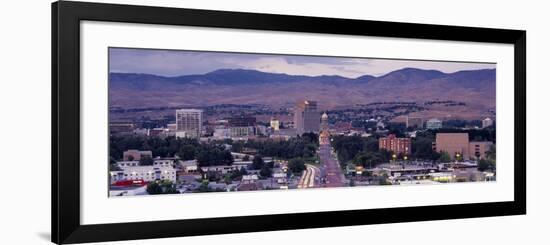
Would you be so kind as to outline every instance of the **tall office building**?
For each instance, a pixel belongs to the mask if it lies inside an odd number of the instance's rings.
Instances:
[[[176,111],[176,137],[199,138],[202,134],[203,111],[196,109],[180,109]]]
[[[315,101],[303,100],[305,101],[299,101],[296,105],[294,112],[294,127],[300,135],[307,132],[319,132],[320,126],[320,113],[317,108],[317,102]]]

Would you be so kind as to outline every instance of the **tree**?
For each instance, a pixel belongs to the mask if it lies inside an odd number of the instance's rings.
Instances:
[[[309,133],[303,133],[301,137],[304,141],[309,143],[318,144],[319,142],[319,135],[315,133],[311,132],[307,132]]]
[[[379,143],[378,139],[377,139],[373,137],[369,137],[364,141],[364,145],[363,150],[366,151],[370,151],[375,152],[379,151]]]
[[[388,161],[388,160],[383,152],[362,152],[358,154],[357,154],[353,160],[353,164],[362,166],[366,168],[372,168],[380,164]]]
[[[484,159],[482,159],[478,161],[478,170],[483,172],[484,171],[488,170],[490,168],[490,164],[488,160]]]
[[[224,149],[222,146],[214,144],[210,144],[206,145],[201,145],[196,158],[198,163],[200,167],[206,166],[219,165],[231,165],[233,162],[233,158],[230,151]]]
[[[259,170],[263,168],[264,166],[264,162],[261,156],[259,155],[255,155],[253,159],[251,167],[255,170]]]
[[[233,175],[234,174],[225,174],[223,180],[224,178],[224,183],[229,184],[231,184],[233,177],[232,179]],[[236,172],[238,173],[238,171],[233,171]]]
[[[460,162],[463,161],[463,154],[457,152],[456,154],[455,152],[455,160]]]
[[[213,190],[209,187],[209,181],[207,180],[203,180],[200,186],[194,191],[197,192],[208,192]]]
[[[148,183],[146,190],[148,194],[152,195],[163,194],[172,194],[179,193],[171,181],[165,180],[161,181],[156,181]]]
[[[293,158],[295,159],[291,159],[288,163],[288,167],[291,172],[295,173],[299,173],[305,170],[306,168],[304,160],[301,158]]]
[[[148,194],[152,195],[161,194],[163,193],[162,190],[161,186],[156,182],[152,182],[148,183],[146,190]]]
[[[180,192],[175,188],[175,187],[171,181],[169,181],[165,183],[163,182],[162,186],[164,194],[176,194]]]
[[[490,161],[495,161],[496,159],[496,147],[495,145],[491,145],[488,151],[485,152],[486,158]]]
[[[388,177],[387,175],[383,175],[384,176],[380,176],[378,179],[379,183],[379,185],[391,185],[391,183],[392,182],[388,181]]]
[[[261,168],[260,175],[261,176],[265,178],[271,177],[272,173],[272,169],[270,168],[266,165],[265,165]]]
[[[405,154],[401,152],[397,154],[397,159],[404,159],[405,155]]]
[[[363,171],[361,175],[365,177],[371,177],[372,176],[372,172],[368,171]]]
[[[417,136],[412,142],[411,148],[414,150],[412,153],[413,158],[426,160],[431,159],[432,159],[434,151],[433,152],[432,144],[433,140],[431,138],[425,137],[419,137]]]
[[[240,170],[239,170],[241,177],[243,175],[247,175],[248,174],[247,170],[243,167],[242,166]]]
[[[243,175],[247,175],[248,173],[244,167],[242,167],[238,170],[232,171],[230,175],[231,180],[239,180],[241,179]]]
[[[244,143],[241,141],[234,141],[233,143],[232,141],[231,147],[232,151],[237,152],[242,152],[243,147]]]
[[[451,162],[451,158],[449,154],[446,152],[440,152],[440,154],[439,161],[443,163],[446,163]]]
[[[122,169],[115,163],[113,164],[109,164],[109,171],[119,171]]]
[[[312,134],[308,133],[303,136],[292,138],[286,141],[277,141],[272,139],[268,139],[263,141],[248,140],[244,145],[244,147],[253,149],[257,150],[257,153],[262,156],[267,156],[280,158],[285,159],[289,159],[301,157],[304,158],[309,158],[315,156],[318,145],[318,139],[316,134]]]
[[[434,151],[433,151],[430,158],[429,159],[435,162],[436,161],[441,157],[441,153]]]
[[[140,159],[139,164],[143,166],[149,166],[153,165],[154,161],[150,156],[142,156]]]
[[[178,151],[177,155],[183,160],[191,160],[195,159],[196,155],[196,148],[192,145],[185,145]]]

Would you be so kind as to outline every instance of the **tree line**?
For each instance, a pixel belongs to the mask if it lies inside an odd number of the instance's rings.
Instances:
[[[290,139],[286,141],[269,139],[260,141],[258,140],[249,140],[246,142],[241,141],[231,142],[233,151],[240,152],[245,148],[255,149],[260,156],[273,157],[282,159],[305,158],[311,158],[315,156],[318,145],[318,135],[314,133],[305,133],[298,137]]]
[[[345,136],[336,136],[332,138],[332,145],[338,155],[339,162],[344,166],[350,162],[356,165],[372,168],[379,164],[389,162],[392,158],[393,153],[384,149],[379,149],[379,139],[375,137]],[[419,136],[411,139],[411,154],[406,157],[412,160],[417,159],[421,160],[436,161],[441,159],[441,153],[435,152],[432,147],[432,142],[436,139],[429,136]],[[397,159],[404,159],[405,155],[403,154],[396,155]]]
[[[229,165],[233,163],[233,159],[230,150],[226,149],[226,146],[220,142],[199,143],[197,139],[169,137],[164,138],[141,136],[110,136],[109,147],[111,162],[122,160],[123,152],[132,149],[147,151],[152,151],[152,156],[169,157],[177,156],[183,160],[190,160],[197,159],[199,166],[224,165]],[[152,159],[145,158],[142,165],[152,165]]]

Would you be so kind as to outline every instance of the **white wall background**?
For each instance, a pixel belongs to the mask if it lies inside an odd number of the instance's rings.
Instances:
[[[524,216],[421,222],[364,226],[222,235],[109,243],[116,244],[277,244],[315,243],[320,244],[373,244],[396,243],[417,244],[434,243],[457,244],[507,244],[531,242],[543,244],[547,241],[547,222],[550,217],[550,193],[547,179],[550,172],[546,139],[550,137],[546,121],[550,119],[545,103],[549,104],[550,81],[547,77],[550,38],[548,8],[543,1],[477,1],[473,0],[449,1],[409,1],[405,0],[365,1],[341,0],[337,1],[297,0],[260,1],[254,0],[217,0],[213,1],[197,0],[133,0],[121,0],[116,2],[208,9],[318,16],[487,27],[521,29],[527,30],[527,69],[528,117],[527,121],[528,199],[528,214]],[[2,114],[0,122],[0,146],[2,173],[2,182],[0,208],[0,244],[48,244],[50,235],[50,58],[50,1],[27,0],[23,1],[11,1],[4,3],[0,12],[1,38],[0,103]]]

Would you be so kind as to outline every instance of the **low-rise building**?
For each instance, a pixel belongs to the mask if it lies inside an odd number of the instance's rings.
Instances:
[[[401,154],[410,155],[411,153],[411,139],[409,138],[398,138],[393,134],[391,134],[386,137],[383,137],[379,138],[379,149],[384,149],[392,152],[397,154]]]
[[[281,128],[280,130],[273,132],[270,136],[270,138],[280,140],[287,140],[291,138],[296,137],[298,136],[298,132],[296,129],[292,128]]]
[[[268,135],[268,128],[266,126],[262,125],[256,125],[255,128],[255,134],[258,135],[263,136]]]
[[[175,161],[171,159],[167,159],[155,158],[153,162],[153,166],[158,167],[169,167],[173,166],[174,162]],[[136,160],[132,160],[134,161],[119,161],[116,163],[119,168],[133,167],[140,166],[140,161]]]
[[[249,174],[251,175],[243,175],[242,178],[241,183],[244,184],[249,184],[257,182],[259,179],[258,175],[254,174]]]
[[[436,130],[434,129],[439,129],[443,127],[442,121],[438,119],[434,118],[430,119],[426,122],[426,128],[429,129]]]
[[[409,128],[423,128],[423,119],[420,117],[407,117],[406,123],[406,127]]]
[[[143,151],[135,150],[131,149],[133,150],[128,150],[123,152],[123,160],[126,161],[133,161],[133,160],[137,161],[142,160],[140,159],[144,157],[148,157],[152,158],[152,151]]]
[[[236,167],[236,169],[240,170],[242,168],[247,169],[252,165],[252,161],[234,161],[232,165]]]
[[[236,126],[234,127],[230,127],[229,130],[230,137],[234,138],[245,137],[254,136],[255,134],[255,129],[257,129],[253,126]]]
[[[454,160],[456,156],[460,156],[463,159],[469,159],[470,156],[469,151],[469,139],[467,133],[436,133],[436,140],[435,144],[434,151],[439,152],[444,152],[448,153],[450,157]]]
[[[470,156],[476,158],[481,159],[485,159],[486,157],[486,152],[488,152],[493,144],[492,142],[488,141],[482,141],[478,142],[470,142],[469,146],[469,150]]]
[[[456,176],[451,172],[438,172],[436,173],[430,173],[429,175],[431,180],[433,181],[446,183],[448,182],[452,182],[454,181]]]
[[[279,184],[286,184],[287,182],[287,174],[284,172],[274,172],[272,175],[273,179]]]
[[[114,184],[118,182],[132,180],[141,180],[147,182],[159,180],[168,180],[174,182],[176,181],[176,170],[171,166],[167,167],[163,166],[126,166],[117,171],[110,171],[110,183]]]
[[[493,143],[489,141],[474,141],[470,142],[469,137],[467,133],[436,133],[436,141],[434,145],[434,151],[439,152],[447,152],[453,161],[458,155],[464,160],[474,159],[476,158],[480,159],[484,159],[486,156],[485,152],[489,151],[489,150]]]
[[[110,122],[109,125],[109,130],[111,134],[122,134],[126,133],[127,134],[132,133],[135,128],[136,128],[134,123],[128,122]]]
[[[214,129],[213,136],[216,139],[227,139],[231,137],[229,128],[225,127],[217,127]]]
[[[208,172],[217,172],[222,174],[226,174],[233,171],[239,170],[241,169],[237,166],[233,165],[217,165],[213,166],[207,166],[201,167],[201,169],[203,173]]]
[[[139,166],[139,161],[118,161],[116,164],[119,168],[132,167]]]
[[[182,161],[180,165],[183,172],[189,174],[195,174],[199,172],[199,170],[197,160],[188,160],[186,161]]]
[[[172,159],[166,159],[158,157],[154,159],[153,166],[161,167],[165,167],[174,166],[174,160]]]

